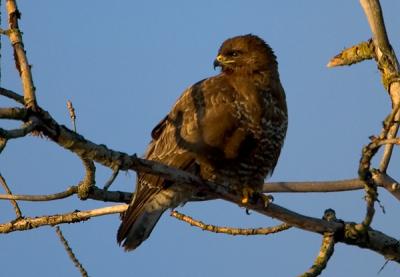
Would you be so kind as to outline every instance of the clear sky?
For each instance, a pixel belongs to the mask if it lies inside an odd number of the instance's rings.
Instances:
[[[76,108],[78,132],[91,140],[128,153],[142,154],[150,138],[150,131],[167,112],[183,90],[198,80],[217,74],[211,66],[221,42],[232,36],[253,33],[265,39],[277,53],[282,83],[286,91],[289,110],[289,131],[279,163],[271,180],[278,181],[331,180],[356,177],[361,148],[367,143],[369,136],[380,132],[382,121],[390,110],[390,101],[380,83],[380,77],[375,63],[371,61],[345,68],[326,69],[327,62],[344,48],[370,38],[370,31],[362,9],[357,0],[313,1],[241,1],[237,0],[169,1],[74,1],[17,1],[22,14],[21,26],[29,60],[33,65],[33,73],[39,104],[63,124],[70,126],[66,102],[69,98]],[[266,237],[235,237],[204,232],[172,218],[166,214],[162,218],[150,238],[134,252],[126,253],[116,243],[115,237],[119,222],[119,215],[106,216],[83,223],[63,225],[62,229],[75,253],[91,276],[297,276],[310,266],[318,252],[322,236],[299,230],[292,230]],[[28,138],[10,142],[0,157],[0,170],[16,194],[45,194],[61,191],[79,182],[84,173],[80,162],[74,155],[46,139]],[[43,228],[0,236],[0,276],[79,276],[51,227]],[[345,193],[294,195],[274,194],[276,203],[310,216],[321,217],[326,208],[335,208],[338,218],[350,221],[361,221],[365,211],[362,191]],[[246,215],[244,210],[234,205],[220,201],[190,203],[178,210],[208,223],[226,226],[249,227],[271,226],[279,222],[256,214]],[[375,276],[385,261],[383,257],[367,250],[337,244],[334,255],[322,276]],[[25,216],[33,216],[88,209],[109,205],[91,200],[83,202],[73,198],[55,203],[20,203]],[[387,210],[385,215],[378,208],[373,226],[399,239],[399,202],[385,191],[380,191],[380,200]],[[392,45],[400,54],[400,1],[384,0],[382,4]],[[3,38],[1,69],[3,87],[22,92],[7,38]],[[111,189],[133,191],[135,173],[121,173]],[[12,219],[14,215],[10,204],[4,200],[0,204],[0,220],[4,222]],[[379,276],[400,276],[399,264],[389,263]],[[112,172],[99,165],[96,180],[101,188]],[[396,149],[389,172],[393,177],[400,178],[398,171],[400,160]],[[13,102],[0,98],[0,106],[16,106]],[[12,123],[2,123],[2,127],[16,126]],[[7,21],[3,11],[3,28]]]

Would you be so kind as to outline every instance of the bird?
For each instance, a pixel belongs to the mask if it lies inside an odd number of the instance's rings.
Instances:
[[[280,81],[277,59],[271,47],[261,38],[251,33],[226,39],[221,45],[213,65],[220,68],[219,74],[200,81],[186,89],[173,106],[171,110],[155,127],[151,133],[151,139],[143,158],[154,161],[195,174],[205,180],[227,185],[234,190],[241,191],[243,196],[242,203],[249,201],[249,193],[261,192],[265,178],[271,175],[277,163],[286,135],[288,124],[288,116],[285,92]],[[122,221],[117,234],[117,241],[127,251],[136,249],[143,241],[147,239],[161,216],[168,209],[173,209],[197,197],[203,197],[201,189],[192,185],[171,182],[158,176],[139,172],[137,180],[135,193],[128,208],[121,216]]]

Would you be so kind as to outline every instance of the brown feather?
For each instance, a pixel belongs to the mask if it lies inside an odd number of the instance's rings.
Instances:
[[[202,178],[218,182],[226,182],[236,188],[250,186],[257,190],[261,187],[265,177],[273,172],[283,144],[288,122],[285,95],[279,77],[276,58],[271,48],[261,39],[253,35],[246,35],[232,38],[225,41],[220,48],[215,65],[220,66],[223,71],[218,75],[198,82],[185,91],[172,108],[171,112],[152,130],[152,139],[143,158],[161,162],[167,165],[199,174]],[[137,180],[136,193],[128,209],[123,216],[117,237],[119,243],[123,242],[126,250],[134,249],[149,236],[157,221],[165,210],[186,202],[199,192],[192,186],[171,183],[155,175],[140,173]]]

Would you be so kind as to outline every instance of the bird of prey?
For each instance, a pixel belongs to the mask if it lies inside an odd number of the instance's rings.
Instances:
[[[221,46],[214,62],[214,67],[221,67],[220,74],[198,82],[185,90],[170,112],[152,131],[152,139],[143,158],[160,162],[170,166],[196,174],[206,180],[226,184],[239,191],[249,189],[259,192],[266,177],[272,173],[277,163],[285,137],[288,123],[287,109],[284,91],[280,81],[276,57],[269,45],[256,35],[248,34],[227,39]],[[136,192],[127,210],[122,216],[122,222],[117,233],[117,240],[128,251],[137,248],[150,234],[163,212],[170,208],[174,208],[192,199],[201,192],[192,185],[169,182],[160,177],[145,173],[138,173]],[[243,202],[248,201],[247,196],[243,192]]]

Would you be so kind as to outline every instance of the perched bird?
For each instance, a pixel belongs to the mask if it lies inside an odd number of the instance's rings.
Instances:
[[[249,201],[246,189],[257,192],[261,190],[265,178],[272,173],[277,163],[284,140],[288,123],[287,109],[284,91],[280,82],[276,57],[270,47],[260,38],[251,34],[230,38],[223,43],[214,62],[214,67],[221,67],[221,74],[200,81],[187,89],[177,101],[168,115],[152,130],[152,139],[144,156],[147,159],[161,162],[167,165],[194,173],[207,180],[227,184],[238,190],[243,190],[243,202]],[[186,202],[201,192],[192,185],[173,183],[154,175],[138,173],[136,192],[128,209],[122,216],[122,222],[117,233],[117,240],[128,251],[137,248],[150,234],[163,212]]]

